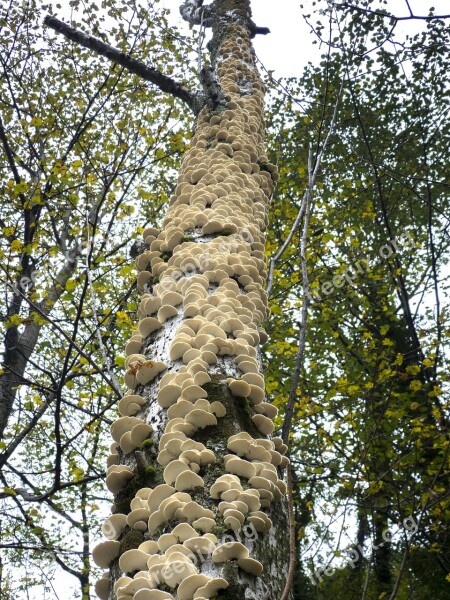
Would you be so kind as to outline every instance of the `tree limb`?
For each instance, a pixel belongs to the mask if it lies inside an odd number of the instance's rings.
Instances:
[[[285,586],[280,600],[289,600],[294,580],[295,572],[295,568],[297,560],[297,545],[295,523],[293,492],[292,466],[289,464],[287,468],[287,480],[288,502],[289,524],[289,552],[290,556],[288,573]]]
[[[198,109],[198,103],[195,96],[185,87],[171,78],[165,75],[156,69],[148,66],[93,36],[84,33],[70,26],[53,16],[47,15],[44,19],[44,24],[58,33],[88,49],[92,50],[101,56],[103,56],[115,63],[122,66],[131,73],[135,74],[157,86],[162,91],[168,93],[182,100],[196,113]]]
[[[415,20],[426,20],[426,21],[442,19],[446,19],[450,18],[450,14],[444,15],[436,15],[422,16],[413,14],[410,7],[408,2],[407,2],[410,15],[408,16],[400,17],[384,12],[377,10],[373,10],[359,7],[355,5],[348,3],[338,3],[333,5],[337,8],[347,8],[352,10],[356,10],[363,13],[376,15],[391,19],[396,21]]]

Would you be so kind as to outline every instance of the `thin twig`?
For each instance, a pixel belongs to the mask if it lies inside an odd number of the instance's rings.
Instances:
[[[289,395],[286,405],[285,414],[282,431],[282,438],[288,446],[296,398],[298,382],[300,377],[300,372],[303,361],[306,339],[306,330],[308,310],[310,299],[308,276],[307,268],[306,253],[311,206],[312,193],[314,186],[324,153],[335,127],[338,106],[344,83],[343,79],[341,86],[335,105],[331,122],[325,139],[322,148],[317,157],[314,168],[312,168],[312,151],[310,147],[308,163],[308,185],[303,198],[299,213],[304,213],[303,226],[303,231],[301,241],[301,255],[303,298],[299,336],[299,342],[294,371],[292,377]],[[286,243],[274,258],[278,260]],[[276,263],[271,261],[272,273],[273,278],[273,266]],[[293,228],[289,235],[291,240],[293,235]]]
[[[273,286],[274,273],[275,265],[288,247],[299,226],[304,214],[305,206],[305,199],[307,194],[311,195],[320,169],[324,154],[331,136],[334,131],[335,127],[338,106],[343,89],[344,81],[343,79],[334,108],[332,118],[328,132],[322,147],[317,156],[313,172],[309,178],[307,188],[304,193],[301,206],[287,238],[277,253],[269,260],[269,269],[266,292],[269,297]]]
[[[88,362],[108,385],[116,392],[119,398],[121,398],[122,394],[117,392],[112,381],[106,376],[96,363],[92,359],[90,355],[83,351],[69,335],[36,304],[19,289],[16,290],[18,294],[23,297],[30,307],[34,311],[42,317],[56,329],[77,351],[81,356],[85,358]],[[8,282],[8,286],[14,289],[12,284]]]
[[[440,15],[430,15],[426,16],[418,15],[413,14],[410,7],[408,2],[407,2],[410,14],[409,16],[400,17],[384,12],[377,10],[373,10],[364,8],[348,3],[338,3],[333,5],[337,8],[347,8],[352,10],[356,10],[363,13],[376,15],[391,19],[396,21],[417,20],[426,20],[426,21],[442,19],[446,19],[450,18],[450,14]]]
[[[111,361],[106,352],[101,335],[99,321],[96,306],[96,299],[89,262],[89,254],[87,251],[85,262],[87,279],[88,283],[95,328],[95,332],[104,364],[110,378],[114,386],[114,390],[118,395],[122,396],[121,386],[115,374],[112,369]],[[89,211],[87,206],[86,210],[86,214],[87,236],[88,248],[91,248],[91,243],[89,217]]]
[[[293,483],[291,465],[288,465],[287,470],[288,511],[289,521],[289,568],[285,586],[280,600],[288,600],[291,590],[295,573],[295,569],[297,554],[294,507],[293,494],[293,488],[292,490]]]
[[[306,334],[308,311],[310,299],[309,288],[306,253],[310,216],[311,216],[311,185],[308,185],[307,191],[304,197],[302,204],[304,204],[304,213],[303,228],[300,246],[301,265],[302,275],[303,299],[299,332],[299,336],[298,349],[293,373],[291,381],[289,396],[286,404],[285,413],[282,430],[282,438],[285,444],[290,445],[290,435],[295,404],[297,396],[297,391],[306,343]],[[312,146],[310,146],[308,165],[309,180],[311,183],[312,173]]]
[[[366,575],[364,585],[363,591],[362,595],[361,600],[366,600],[369,586],[371,569],[372,563],[374,559],[374,553],[372,550],[371,556],[368,562]],[[362,553],[361,556],[362,558]]]

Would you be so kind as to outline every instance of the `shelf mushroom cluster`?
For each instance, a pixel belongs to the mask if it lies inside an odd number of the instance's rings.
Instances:
[[[134,475],[129,465],[119,464],[119,453],[130,454],[152,433],[152,427],[136,415],[145,408],[146,400],[136,389],[158,379],[157,403],[167,412],[167,423],[159,441],[157,462],[163,469],[164,484],[140,489],[131,500],[129,514],[111,514],[101,529],[107,539],[94,548],[93,557],[97,565],[107,569],[115,559],[124,575],[113,584],[117,600],[207,600],[229,585],[223,577],[212,578],[200,572],[199,564],[207,557],[218,565],[235,559],[240,569],[254,576],[262,575],[262,564],[250,557],[248,548],[238,541],[224,543],[215,535],[224,530],[239,531],[247,522],[261,534],[269,532],[273,523],[263,510],[283,497],[287,486],[278,474],[289,464],[281,438],[254,438],[244,431],[228,438],[227,447],[231,454],[221,457],[225,470],[205,492],[209,494],[208,509],[193,499],[193,490],[205,489],[204,470],[218,461],[215,452],[193,438],[198,430],[216,425],[227,413],[221,401],[210,402],[205,387],[211,380],[211,367],[229,357],[235,362],[234,377],[222,377],[232,396],[247,400],[255,427],[265,436],[273,434],[277,409],[266,401],[264,379],[261,374],[257,346],[268,339],[261,325],[268,315],[267,296],[263,288],[267,272],[264,249],[267,208],[278,174],[264,153],[263,85],[254,66],[254,56],[246,30],[231,24],[216,60],[222,89],[228,100],[226,111],[212,113],[205,107],[200,113],[191,148],[185,155],[174,194],[161,230],[151,227],[143,232],[148,249],[136,258],[138,288],[143,294],[138,310],[138,326],[126,345],[125,382],[129,392],[118,402],[119,417],[111,426],[112,443],[107,463],[106,487],[117,494]],[[149,337],[162,328],[165,322],[177,316],[183,317],[162,361],[149,360],[144,351]],[[145,541],[136,548],[120,553],[121,537],[130,529],[143,533]],[[105,573],[95,586],[98,597],[108,600],[110,588],[109,574]]]

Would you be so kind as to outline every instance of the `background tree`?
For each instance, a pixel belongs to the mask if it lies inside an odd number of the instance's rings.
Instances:
[[[171,189],[171,169],[183,147],[182,106],[174,106],[172,99],[113,65],[100,65],[83,49],[43,32],[41,8],[34,2],[10,3],[1,8],[2,75],[0,80],[2,201],[1,228],[3,366],[0,382],[1,389],[2,543],[4,547],[2,593],[15,598],[38,585],[51,592],[53,575],[59,567],[76,576],[87,598],[89,577],[91,536],[99,536],[97,515],[105,496],[103,489],[105,442],[100,431],[111,423],[110,408],[121,395],[122,384],[116,380],[124,359],[118,354],[131,330],[130,316],[136,309],[135,275],[130,262],[130,246],[148,222],[157,218]],[[188,63],[183,59],[188,48],[182,39],[176,46],[164,13],[112,2],[108,9],[115,24],[107,34],[120,45],[128,37],[143,59],[150,51],[169,70]],[[92,4],[84,5],[83,20],[98,28],[105,18]],[[164,33],[160,50],[151,48],[162,29]],[[151,112],[158,105],[158,120]]]
[[[296,406],[295,462],[298,466],[298,506],[303,552],[302,563],[318,575],[298,592],[300,597],[339,595],[358,598],[408,598],[447,597],[448,512],[448,356],[444,344],[448,331],[448,308],[445,302],[448,253],[448,167],[445,157],[448,141],[446,68],[448,28],[442,19],[429,19],[425,30],[400,46],[393,37],[393,20],[356,9],[336,9],[314,29],[329,49],[320,67],[308,67],[300,85],[295,81],[286,82],[289,94],[281,93],[274,111],[274,140],[284,161],[273,205],[275,246],[287,233],[296,214],[296,199],[292,192],[304,177],[307,146],[323,136],[322,114],[331,115],[337,90],[345,82],[335,135],[326,153],[309,235],[309,270],[311,302],[308,329],[307,363],[303,366]],[[299,266],[294,257],[298,253],[299,233],[279,264],[273,297],[268,388],[278,394],[280,406],[286,401],[296,351],[295,328],[285,319],[288,312],[296,315],[304,297]],[[409,517],[419,527],[413,538],[401,525]],[[386,531],[399,530],[391,545],[382,536]],[[306,118],[298,113],[309,102]],[[368,2],[358,8],[372,8]]]

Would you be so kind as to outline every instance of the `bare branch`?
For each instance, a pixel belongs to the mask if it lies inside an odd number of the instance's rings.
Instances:
[[[293,373],[290,388],[288,400],[286,404],[285,413],[282,430],[282,438],[285,444],[290,445],[290,435],[295,404],[297,397],[297,391],[306,343],[306,331],[308,311],[310,299],[306,255],[307,240],[311,210],[311,195],[312,185],[311,185],[313,173],[312,168],[312,148],[310,148],[308,163],[309,181],[308,187],[302,201],[302,205],[300,211],[304,213],[303,227],[300,250],[302,274],[303,299],[299,336],[298,349]]]
[[[310,296],[308,276],[306,256],[307,240],[311,213],[312,193],[322,160],[330,138],[335,129],[338,107],[343,89],[344,80],[343,78],[334,108],[333,114],[328,131],[321,150],[317,157],[314,168],[312,166],[312,149],[310,148],[308,163],[308,185],[303,198],[299,213],[304,214],[300,256],[301,258],[303,296],[303,303],[301,311],[301,321],[300,325],[298,349],[288,399],[286,404],[284,420],[282,430],[282,437],[284,442],[289,446],[289,439],[297,394],[297,390],[304,354],[306,342],[306,329]],[[281,256],[280,252],[286,248],[284,244],[282,248],[278,253],[275,258],[279,255]],[[273,278],[273,266],[271,261],[272,276]],[[290,233],[292,240],[293,229]]]
[[[89,253],[86,253],[85,265],[92,309],[93,313],[95,332],[102,358],[108,374],[114,387],[114,391],[120,396],[122,395],[120,384],[115,374],[112,369],[111,361],[107,354],[103,343],[97,311],[95,291],[94,290],[90,265]],[[86,206],[86,217],[87,237],[88,247],[92,246],[91,245],[89,215],[89,208]]]
[[[342,81],[340,90],[336,101],[332,118],[328,132],[321,150],[319,152],[316,160],[314,169],[311,174],[298,214],[286,239],[279,251],[269,260],[269,269],[266,292],[269,297],[273,286],[274,270],[276,262],[280,259],[291,242],[293,237],[299,226],[304,214],[305,208],[305,200],[307,193],[311,194],[315,184],[316,179],[320,169],[323,157],[331,135],[334,131],[337,114],[337,110],[340,98],[342,94],[343,86],[344,82]]]
[[[77,351],[80,355],[85,358],[88,362],[102,378],[116,393],[119,399],[121,395],[116,389],[112,381],[104,374],[102,370],[95,362],[88,353],[84,352],[66,332],[55,321],[51,319],[47,311],[43,310],[40,306],[31,301],[21,290],[16,290],[26,301],[29,304],[30,308],[41,316],[55,328],[61,336],[67,340]]]
[[[130,72],[139,76],[145,80],[149,81],[155,85],[162,91],[168,93],[180,99],[188,105],[194,112],[198,112],[198,99],[185,87],[171,78],[165,75],[156,69],[148,66],[93,36],[84,33],[70,26],[53,16],[47,15],[44,20],[44,24],[65,37],[95,52],[99,55],[107,58],[113,62],[122,66]]]
[[[297,543],[295,525],[294,503],[293,496],[293,489],[292,466],[288,464],[287,471],[287,481],[288,503],[289,529],[289,556],[290,554],[289,569],[285,586],[280,600],[288,600],[291,596],[291,591],[293,586],[297,556]]]
[[[382,11],[363,8],[357,6],[349,3],[337,3],[333,5],[337,8],[346,8],[368,14],[372,14],[397,21],[416,20],[424,20],[428,21],[433,20],[446,19],[450,18],[450,14],[442,15],[434,15],[422,16],[413,14],[408,2],[407,3],[410,14],[409,16],[399,17]]]

